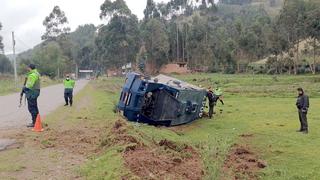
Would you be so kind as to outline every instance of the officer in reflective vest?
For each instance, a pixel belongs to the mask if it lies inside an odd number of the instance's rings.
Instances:
[[[63,83],[64,83],[64,92],[65,106],[69,106],[68,105],[72,106],[73,102],[73,89],[75,85],[75,81],[73,79],[72,80],[68,74],[67,76]]]
[[[34,127],[34,125],[36,121],[37,116],[39,113],[38,105],[37,100],[40,94],[40,75],[36,68],[34,64],[30,64],[28,67],[29,72],[27,74],[27,79],[26,84],[23,89],[23,93],[25,93],[27,99],[28,105],[28,109],[31,115],[32,119],[32,123],[26,126],[29,127]]]

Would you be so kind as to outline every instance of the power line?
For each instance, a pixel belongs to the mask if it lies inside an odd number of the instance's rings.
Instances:
[[[20,43],[22,45],[26,48],[29,49],[33,49],[33,47],[31,47],[28,45],[26,44],[28,43],[26,43],[20,39],[20,38],[16,36],[16,38]]]

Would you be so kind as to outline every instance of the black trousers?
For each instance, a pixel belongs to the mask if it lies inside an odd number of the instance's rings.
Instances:
[[[68,104],[72,105],[73,103],[73,91],[74,90],[66,89],[64,93],[64,97],[66,105],[70,105]]]
[[[32,117],[32,123],[35,124],[37,116],[39,113],[38,105],[37,101],[38,97],[31,97],[27,98],[28,105],[28,109]]]
[[[209,117],[211,120],[214,110],[214,103],[209,103]]]
[[[307,112],[302,112],[302,110],[298,110],[300,125],[300,130],[303,131],[308,131],[308,127],[307,116]]]

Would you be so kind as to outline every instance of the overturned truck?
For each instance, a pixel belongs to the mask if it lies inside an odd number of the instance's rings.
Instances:
[[[128,73],[123,87],[118,105],[118,108],[129,121],[133,121],[147,123],[157,125],[173,126],[188,123],[202,117],[206,101],[206,90],[171,77],[163,75],[159,75],[153,78],[149,78],[137,73]]]

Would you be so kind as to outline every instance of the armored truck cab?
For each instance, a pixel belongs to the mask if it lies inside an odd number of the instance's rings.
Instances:
[[[124,116],[130,121],[134,121],[147,123],[157,125],[173,126],[188,123],[202,117],[206,99],[206,90],[179,80],[165,75],[159,75],[150,79],[138,73],[128,73],[120,97],[118,105],[119,110],[122,111]]]

